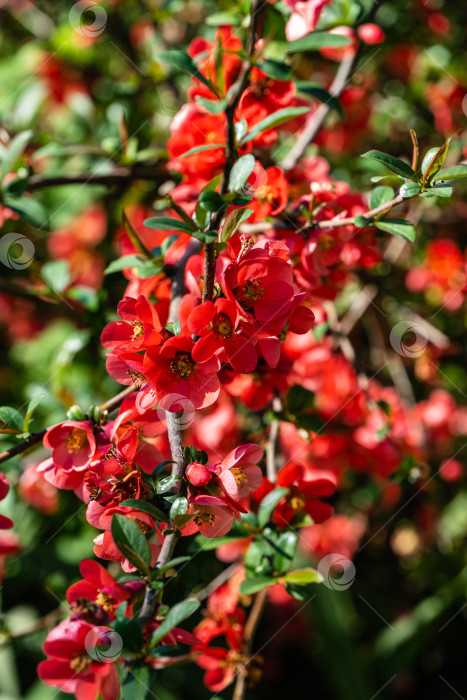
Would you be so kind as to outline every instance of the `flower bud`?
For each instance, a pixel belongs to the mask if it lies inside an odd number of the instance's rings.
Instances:
[[[210,480],[212,476],[211,471],[204,465],[198,462],[193,462],[187,465],[185,474],[189,481],[195,486],[203,486],[207,484]]]

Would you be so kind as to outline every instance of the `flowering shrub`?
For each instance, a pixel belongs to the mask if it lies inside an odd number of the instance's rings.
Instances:
[[[39,113],[39,123],[23,130],[7,119],[0,132],[1,214],[0,262],[8,273],[0,289],[0,320],[7,325],[11,365],[30,374],[12,382],[29,400],[0,408],[0,428],[8,477],[0,473],[0,500],[12,505],[0,519],[0,567],[9,559],[12,569],[38,550],[41,586],[66,600],[66,611],[44,609],[30,632],[44,632],[39,680],[81,700],[139,700],[156,693],[163,670],[177,687],[181,665],[211,694],[232,686],[236,700],[260,683],[295,675],[296,661],[284,659],[277,635],[294,621],[280,639],[291,644],[310,635],[303,610],[312,607],[321,662],[337,698],[377,697],[376,678],[399,694],[426,688],[407,675],[413,647],[419,650],[430,626],[456,603],[465,585],[465,563],[459,549],[465,534],[462,441],[467,432],[463,370],[453,361],[461,354],[466,273],[464,246],[456,234],[463,210],[460,194],[467,173],[459,116],[459,89],[432,79],[420,46],[397,43],[386,48],[380,69],[389,75],[385,90],[364,66],[384,47],[397,9],[337,0],[239,0],[232,5],[166,2],[161,4],[78,1],[58,28],[38,4],[6,2],[5,13],[28,28],[34,25],[41,48],[34,71]],[[375,677],[360,670],[348,635],[354,610],[349,596],[361,555],[363,584],[358,597],[386,625],[374,643]],[[416,88],[435,126],[401,111],[393,124],[391,94]],[[424,2],[412,9],[435,35],[449,32],[449,19]],[[384,570],[390,595],[400,590],[410,599],[378,608],[367,600]],[[32,517],[24,522],[9,493],[11,483]],[[56,518],[57,530],[41,540],[44,517]],[[74,184],[70,201],[54,200],[54,191]],[[5,622],[6,645],[30,633],[18,633]],[[42,449],[42,461],[28,461],[33,448]],[[182,697],[210,697],[197,692],[180,689]],[[81,519],[79,539],[73,536],[75,514]],[[47,571],[55,555],[65,566]],[[445,568],[455,578],[448,584],[438,570]],[[394,676],[379,679],[386,662]],[[380,138],[383,116],[390,139]]]

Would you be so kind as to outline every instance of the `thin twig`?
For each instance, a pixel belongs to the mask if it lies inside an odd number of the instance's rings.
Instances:
[[[118,184],[125,184],[139,180],[150,181],[157,184],[158,179],[167,178],[167,172],[164,167],[158,166],[144,168],[140,167],[131,168],[127,167],[121,167],[106,174],[94,172],[83,173],[72,175],[62,175],[52,176],[32,175],[27,180],[26,191],[32,191],[54,186],[64,186],[76,184],[81,184],[111,186]]]
[[[30,436],[16,445],[0,453],[0,463],[7,461],[13,457],[26,451],[31,447],[41,442],[48,429],[48,428],[30,434]],[[125,397],[132,393],[135,389],[135,386],[130,386],[98,407],[101,413],[105,411],[110,413],[121,405]]]
[[[244,652],[248,657],[251,653],[252,644],[256,630],[260,621],[266,605],[268,596],[268,589],[264,588],[256,594],[254,602],[245,627],[244,640]],[[248,670],[249,658],[238,673],[232,700],[243,700],[246,687],[246,682],[248,674]]]

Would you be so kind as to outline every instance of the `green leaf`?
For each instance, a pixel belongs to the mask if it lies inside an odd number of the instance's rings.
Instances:
[[[28,431],[30,422],[33,414],[37,406],[46,398],[46,394],[39,394],[32,397],[27,407],[22,428],[24,432]]]
[[[421,187],[419,183],[410,181],[404,183],[399,190],[400,195],[405,198],[410,198],[415,196],[419,194],[421,190]]]
[[[191,560],[192,557],[188,556],[181,556],[173,559],[169,561],[166,565],[162,567],[158,567],[157,570],[158,574],[164,573],[169,570],[176,567],[181,564]]]
[[[211,212],[215,212],[220,211],[223,207],[227,206],[227,202],[224,199],[218,192],[212,190],[208,190],[201,193],[198,201],[201,207],[206,210]]]
[[[287,573],[285,576],[281,577],[283,581],[294,584],[303,585],[311,583],[320,583],[322,579],[321,578],[319,572],[312,568],[304,568]]]
[[[23,432],[23,424],[24,420],[22,414],[14,408],[7,406],[2,406],[0,409],[0,423],[2,423],[10,428],[19,432]]]
[[[210,81],[201,73],[193,59],[184,51],[172,50],[162,52],[156,55],[156,59],[186,72],[204,84],[215,94],[217,91]]]
[[[3,180],[12,170],[17,160],[22,154],[31,138],[33,133],[30,129],[19,133],[11,139],[7,146],[3,157],[0,164],[1,172],[1,179]]]
[[[309,413],[301,413],[296,416],[297,422],[304,428],[313,432],[320,434],[325,431],[326,424],[318,415]]]
[[[146,666],[135,668],[129,671],[122,685],[120,700],[145,700],[150,687],[150,669]]]
[[[240,590],[241,594],[246,595],[251,595],[256,593],[262,589],[273,584],[277,583],[278,578],[258,576],[260,577],[249,578],[241,582]]]
[[[179,476],[172,475],[158,480],[155,485],[155,489],[157,494],[162,494],[167,492],[174,488],[180,480]]]
[[[190,225],[183,221],[171,217],[167,217],[151,217],[143,222],[145,226],[152,229],[180,231],[191,235],[196,229],[194,222]]]
[[[41,267],[41,277],[54,292],[62,293],[70,283],[71,278],[68,260],[64,259],[59,260],[55,260],[47,262]]]
[[[128,652],[138,654],[143,647],[144,641],[142,630],[140,626],[135,619],[127,618],[124,617],[116,621],[113,626],[116,634],[120,635],[123,642],[123,653]]]
[[[296,84],[297,91],[301,93],[316,99],[325,104],[329,105],[330,108],[335,110],[343,119],[344,116],[344,112],[341,104],[338,98],[334,96],[327,90],[320,85],[316,83],[302,81],[298,81]]]
[[[251,131],[242,139],[242,143],[246,143],[256,138],[259,134],[294,118],[310,112],[310,107],[290,107],[288,108],[284,108],[270,114],[252,127]]]
[[[188,150],[179,157],[180,159],[188,157],[200,152],[213,149],[215,148],[220,149],[224,152],[225,148],[225,144],[209,144],[207,145],[199,146]]]
[[[289,80],[291,76],[291,68],[286,64],[282,62],[275,60],[271,59],[267,59],[257,63],[257,67],[265,73],[269,75],[278,80],[285,81]]]
[[[229,179],[229,188],[231,192],[240,192],[247,182],[248,178],[253,171],[255,164],[255,157],[250,153],[239,158],[234,164],[231,171]]]
[[[114,272],[120,271],[124,269],[135,267],[139,267],[142,263],[147,262],[147,258],[143,257],[142,255],[136,254],[133,254],[124,256],[112,261],[105,269],[105,274],[110,274]]]
[[[430,149],[425,156],[422,163],[423,181],[424,184],[428,184],[440,169],[444,162],[448,151],[451,139],[449,139],[438,149]]]
[[[290,530],[280,534],[275,543],[274,547],[275,551],[273,559],[273,565],[276,573],[280,575],[286,571],[290,565],[294,556],[296,550],[298,538],[298,531]]]
[[[154,632],[151,639],[150,648],[152,648],[158,644],[173,628],[178,626],[181,622],[190,616],[200,607],[200,603],[198,600],[188,599],[173,606],[168,613],[164,620]]]
[[[177,516],[186,514],[188,509],[188,501],[186,497],[180,496],[175,499],[170,509],[170,516],[173,520]]]
[[[212,230],[213,231],[200,232],[196,232],[192,234],[194,238],[204,243],[212,243],[216,241],[218,235],[218,231]]]
[[[227,214],[222,228],[221,237],[221,242],[227,242],[230,238],[238,229],[240,225],[250,217],[254,210],[248,209],[233,209]]]
[[[294,385],[288,392],[285,401],[286,407],[289,412],[293,414],[307,410],[314,406],[315,394],[304,387],[300,385]]]
[[[413,180],[418,180],[417,174],[413,171],[411,167],[403,161],[388,154],[375,150],[371,150],[360,156],[363,158],[368,158],[377,161],[384,165],[392,171],[405,178]]]
[[[195,209],[194,218],[198,225],[200,229],[205,228],[208,218],[208,214],[207,210],[203,208],[198,200],[197,204]],[[208,191],[215,191],[220,182],[222,175],[217,175],[210,181],[209,181],[201,191],[201,195],[202,194]]]
[[[286,53],[296,53],[316,50],[327,47],[343,47],[348,46],[351,42],[351,38],[322,31],[314,31],[299,39],[287,43]]]
[[[166,197],[170,204],[170,206],[179,216],[191,229],[196,230],[197,226],[192,219],[184,209],[175,201],[173,197],[169,193]]]
[[[389,233],[400,236],[405,239],[411,242],[414,242],[416,238],[416,233],[412,224],[408,221],[396,219],[392,220],[385,219],[375,222],[376,228]]]
[[[166,514],[149,502],[138,499],[128,499],[120,503],[121,506],[130,507],[146,513],[158,521],[169,523],[169,519]]]
[[[390,201],[394,196],[394,191],[391,187],[385,186],[378,186],[371,192],[370,199],[370,209],[374,209],[385,203]]]
[[[268,521],[278,503],[288,494],[288,489],[284,487],[279,487],[268,493],[259,505],[258,514],[258,523],[260,528],[264,527]]]
[[[465,178],[467,177],[467,164],[457,164],[459,165],[450,166],[440,169],[432,179],[434,180],[432,181],[447,180]]]
[[[151,552],[147,540],[138,525],[135,521],[116,513],[112,518],[111,527],[111,533],[116,546],[129,561],[140,571],[145,575],[150,577],[150,572]]]
[[[32,224],[39,227],[45,226],[48,220],[48,215],[46,209],[39,201],[26,197],[15,197],[5,194],[4,199],[4,205],[19,214]]]
[[[225,110],[228,104],[228,100],[208,100],[199,96],[195,97],[195,101],[210,113],[215,115],[220,114]]]
[[[217,12],[211,15],[208,15],[205,21],[208,26],[212,26],[216,27],[221,26],[237,26],[241,24],[241,17],[237,13],[223,12]]]
[[[452,185],[445,183],[441,183],[432,187],[431,187],[424,192],[421,196],[427,197],[432,196],[436,196],[444,198],[448,198],[452,196],[453,190]]]

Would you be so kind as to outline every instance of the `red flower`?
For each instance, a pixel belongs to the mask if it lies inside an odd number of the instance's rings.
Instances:
[[[9,484],[7,479],[5,475],[0,472],[0,500],[3,500],[7,495],[9,491]],[[11,529],[14,525],[13,521],[9,518],[0,514],[0,530]]]
[[[144,369],[150,383],[155,388],[157,399],[162,408],[169,411],[176,412],[183,409],[184,400],[189,400],[195,409],[204,408],[212,404],[217,399],[220,389],[220,383],[216,373],[219,369],[220,363],[216,356],[201,362],[196,362],[192,355],[194,343],[189,335],[178,335],[165,342],[163,346],[149,349],[144,357]]]
[[[246,373],[253,371],[256,366],[258,358],[254,345],[242,331],[238,332],[239,314],[235,304],[225,299],[217,299],[214,303],[208,300],[194,309],[188,319],[188,328],[190,332],[201,337],[194,346],[192,355],[194,360],[203,362],[222,352],[235,370],[239,372]]]
[[[61,623],[49,633],[44,644],[44,650],[49,658],[38,665],[38,675],[43,682],[49,685],[58,686],[62,691],[75,694],[78,700],[95,700],[99,695],[105,700],[116,700],[119,696],[119,683],[117,671],[114,663],[120,650],[117,651],[112,630],[106,627],[95,627],[81,620],[67,621]],[[108,657],[108,651],[99,652],[99,646],[107,647],[115,646],[113,658]]]
[[[222,487],[229,497],[235,501],[248,496],[250,492],[256,490],[260,485],[262,481],[262,474],[261,469],[257,466],[257,462],[261,460],[263,456],[263,451],[260,446],[252,444],[245,444],[231,451],[222,462],[214,466],[212,470],[216,475]]]
[[[249,222],[256,222],[261,221],[268,216],[275,215],[284,210],[287,205],[288,199],[288,192],[287,181],[283,172],[280,168],[275,166],[264,169],[262,165],[257,161],[254,169],[247,181],[247,194],[253,195],[253,201],[248,204],[248,208],[252,209],[254,213],[249,217]]]
[[[304,466],[291,462],[281,469],[277,475],[277,486],[289,488],[289,495],[278,504],[275,513],[275,519],[277,524],[284,527],[288,525],[296,513],[307,513],[315,523],[321,523],[331,517],[333,512],[331,505],[318,499],[331,496],[335,491],[337,483],[336,478],[332,473],[325,471],[307,471]]]
[[[93,560],[87,559],[80,562],[80,571],[84,579],[77,582],[68,588],[66,596],[69,604],[74,605],[79,604],[79,599],[86,599],[95,603],[100,606],[113,618],[115,610],[122,602],[129,599],[131,595],[131,590],[126,590],[124,586],[119,585],[103,566]],[[140,585],[144,586],[143,581]]]
[[[96,441],[91,424],[84,421],[66,421],[48,429],[43,439],[44,447],[48,448],[53,450],[52,458],[56,466],[64,470],[84,471],[88,466],[92,459],[96,451]]]
[[[161,344],[168,334],[163,328],[156,310],[146,297],[141,295],[136,299],[126,296],[118,305],[118,314],[123,321],[112,322],[105,327],[101,336],[101,342],[104,348],[116,352],[127,352],[144,350],[149,347]]]

